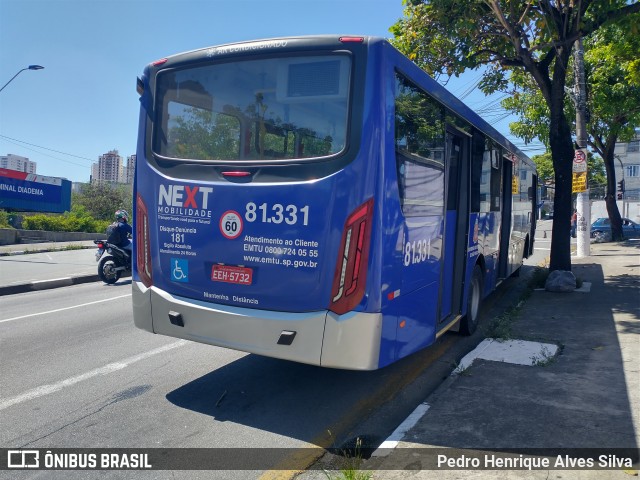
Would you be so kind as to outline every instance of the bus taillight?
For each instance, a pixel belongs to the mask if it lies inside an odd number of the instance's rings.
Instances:
[[[339,38],[339,41],[343,43],[363,43],[364,41],[364,37],[358,36],[343,36]]]
[[[148,289],[152,284],[152,277],[149,228],[149,220],[147,207],[138,193],[136,200],[136,261],[138,273],[142,282]]]
[[[355,210],[349,217],[344,227],[340,250],[341,256],[338,260],[333,283],[330,310],[337,314],[343,314],[355,308],[361,301],[365,291],[366,276],[369,251],[371,229],[374,201],[370,199]]]

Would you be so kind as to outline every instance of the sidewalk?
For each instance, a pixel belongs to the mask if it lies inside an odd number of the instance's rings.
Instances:
[[[374,479],[491,479],[498,478],[627,479],[638,475],[638,448],[640,444],[640,242],[592,244],[590,257],[572,259],[574,274],[585,283],[588,293],[550,293],[543,290],[534,291],[513,317],[509,339],[514,343],[494,342],[485,350],[486,342],[480,345],[480,357],[470,362],[464,361],[458,373],[453,373],[382,446],[371,459],[363,460],[357,469],[372,471]],[[510,455],[515,466],[522,458],[521,453],[548,459],[549,465],[529,472],[526,468],[499,468],[498,463]],[[556,462],[559,454],[566,463],[595,454],[594,468],[562,470]],[[326,468],[340,471],[345,465],[345,458],[328,456]],[[321,470],[302,473],[300,479],[327,478]],[[517,340],[543,342],[532,352],[523,349],[530,345]],[[522,364],[512,364],[514,353],[525,359]],[[612,468],[598,469],[600,454],[604,454],[603,465]],[[487,351],[498,346],[501,352],[492,356]]]
[[[74,266],[70,265],[67,272],[64,277],[56,276],[58,278],[43,278],[40,280],[24,282],[10,283],[0,281],[0,296],[29,292],[29,291],[40,290],[63,287],[77,284],[93,282],[99,280],[96,269],[90,274],[79,274]],[[96,247],[92,239],[83,241],[54,242],[0,245],[0,258],[17,255],[32,254],[71,250],[79,250],[78,254],[86,249],[95,249]]]

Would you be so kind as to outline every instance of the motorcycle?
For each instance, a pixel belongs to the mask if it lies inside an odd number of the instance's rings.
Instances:
[[[95,255],[98,266],[98,276],[105,284],[115,284],[124,273],[131,273],[131,251],[119,247],[104,240],[93,240],[98,249]]]

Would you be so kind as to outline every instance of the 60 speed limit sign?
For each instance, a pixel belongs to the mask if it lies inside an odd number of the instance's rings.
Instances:
[[[243,227],[243,222],[241,217],[236,211],[230,210],[222,214],[220,219],[219,226],[221,232],[224,237],[228,239],[233,239],[237,238],[241,234]]]

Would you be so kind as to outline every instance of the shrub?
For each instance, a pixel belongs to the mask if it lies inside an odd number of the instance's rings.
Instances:
[[[104,233],[110,222],[103,220],[96,220],[83,211],[79,209],[72,212],[66,212],[61,215],[55,215],[37,214],[23,217],[23,228],[30,230],[59,231],[72,232]]]
[[[0,228],[14,228],[10,225],[9,220],[9,213],[3,210],[0,210]]]

